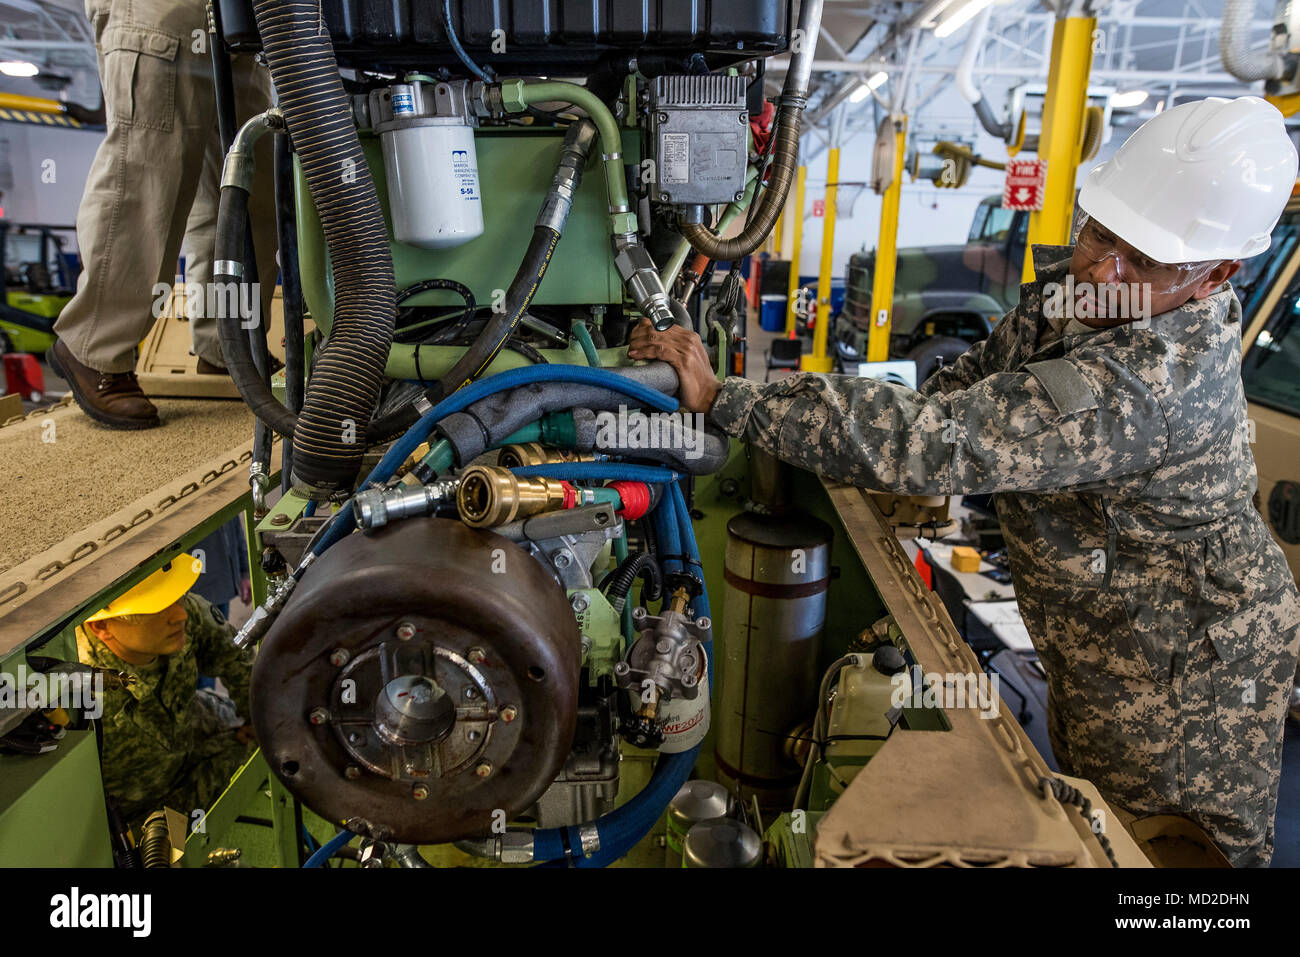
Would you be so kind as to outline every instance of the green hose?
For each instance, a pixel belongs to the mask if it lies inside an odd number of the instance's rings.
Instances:
[[[438,475],[450,469],[454,463],[454,454],[451,444],[445,438],[435,443],[431,448],[429,452],[423,459],[421,464],[432,470],[434,475]]]
[[[384,374],[395,379],[432,381],[445,375],[465,352],[463,346],[435,345],[419,345],[419,375],[416,368],[416,346],[410,345],[393,347]],[[538,349],[545,361],[552,364],[584,365],[589,361],[579,343],[573,342],[565,349]],[[501,350],[484,371],[484,377],[515,368],[527,367],[533,364],[529,358],[517,352]],[[626,347],[598,350],[601,368],[609,368],[633,365],[626,357]]]
[[[626,647],[630,647],[635,638],[632,615],[632,605],[631,601],[626,601],[621,614],[621,621]],[[623,535],[613,540],[613,548],[615,560],[615,568],[620,568],[629,556],[629,549],[627,543],[626,522]]]
[[[616,235],[636,232],[639,228],[636,215],[629,204],[621,151],[622,144],[618,126],[614,116],[596,94],[586,88],[569,82],[557,81],[528,82],[523,80],[510,80],[500,84],[504,108],[510,112],[523,112],[528,106],[551,101],[565,102],[584,110],[596,126],[601,143],[610,212],[611,230]]]
[[[587,360],[588,365],[595,368],[601,368],[601,360],[585,322],[579,321],[573,321],[572,330],[574,336],[578,341]]]

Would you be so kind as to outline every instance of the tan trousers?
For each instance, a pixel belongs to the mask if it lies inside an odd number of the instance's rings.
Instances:
[[[205,176],[212,188],[190,244],[202,270],[205,253],[207,275],[190,276],[206,283],[210,278],[220,147],[203,0],[87,0],[87,14],[93,25],[107,113],[107,132],[92,165],[78,214],[77,233],[83,268],[75,295],[62,312],[54,330],[80,362],[102,372],[125,372],[134,368],[133,350],[155,322],[156,284],[171,285],[194,201]],[[250,205],[264,310],[268,307],[277,274],[270,137],[258,145],[256,182]],[[236,102],[239,122],[271,105],[269,76],[250,57],[234,58]],[[204,316],[194,337],[208,360],[222,365],[214,318]]]

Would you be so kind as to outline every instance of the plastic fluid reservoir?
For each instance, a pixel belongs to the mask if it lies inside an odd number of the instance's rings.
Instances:
[[[384,157],[393,234],[397,241],[431,249],[454,247],[480,236],[484,230],[482,203],[473,130],[455,94],[456,89],[440,83],[431,97],[432,88],[423,84],[396,84],[387,89],[388,98],[371,106]]]

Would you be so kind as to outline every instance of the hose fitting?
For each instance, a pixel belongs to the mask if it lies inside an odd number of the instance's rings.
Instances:
[[[667,329],[677,322],[677,317],[656,266],[653,260],[636,233],[618,234],[614,237],[615,265],[628,292],[636,303],[641,314],[651,319],[655,328],[660,331]]]
[[[485,528],[499,525],[543,512],[570,507],[575,503],[576,491],[570,483],[560,480],[545,478],[520,478],[507,469],[496,466],[474,466],[464,471],[457,495],[457,504],[462,520],[472,527]]]
[[[550,448],[538,442],[528,442],[508,445],[501,448],[498,457],[497,465],[503,468],[511,469],[519,467],[574,462],[588,462],[595,461],[594,454],[554,448]]]
[[[536,226],[549,228],[558,233],[562,232],[571,210],[574,197],[581,184],[584,169],[596,137],[596,127],[589,119],[572,124],[565,135],[561,150],[561,157],[548,192],[535,222]]]
[[[455,498],[459,484],[458,479],[443,479],[427,485],[400,485],[393,489],[381,488],[371,488],[358,492],[353,498],[352,508],[357,525],[364,529],[381,528],[391,521],[427,515],[433,512],[439,504]]]
[[[239,130],[224,160],[220,188],[235,187],[247,193],[252,193],[255,172],[254,151],[257,142],[268,132],[283,132],[287,129],[284,116],[280,109],[273,107],[249,119]]]

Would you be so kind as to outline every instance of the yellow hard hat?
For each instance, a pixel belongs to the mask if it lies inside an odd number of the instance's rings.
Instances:
[[[129,615],[153,614],[162,611],[177,601],[191,589],[199,576],[201,563],[188,553],[182,553],[169,563],[153,573],[104,608],[85,619],[86,623],[99,620]]]

